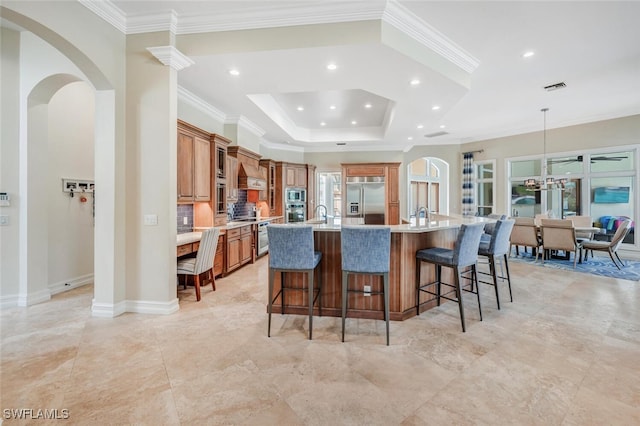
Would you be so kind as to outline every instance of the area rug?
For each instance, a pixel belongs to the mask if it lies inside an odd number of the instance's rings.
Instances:
[[[640,262],[624,260],[625,266],[619,271],[609,257],[597,257],[593,258],[590,256],[588,260],[577,264],[575,270],[573,267],[573,257],[569,260],[556,259],[546,260],[543,265],[539,259],[535,263],[535,257],[528,253],[523,253],[522,249],[517,257],[514,249],[509,260],[528,263],[543,267],[559,269],[615,278],[636,281],[640,281]]]

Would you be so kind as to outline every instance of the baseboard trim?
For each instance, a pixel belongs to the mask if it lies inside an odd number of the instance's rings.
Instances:
[[[64,281],[57,282],[49,285],[49,289],[53,295],[86,285],[94,282],[94,274],[92,273]]]
[[[178,299],[176,298],[168,302],[140,301],[136,301],[130,300],[126,301],[126,311],[128,312],[161,315],[166,315],[174,313],[179,310],[179,306]]]
[[[24,294],[19,294],[18,297],[17,305],[24,307],[33,305],[47,301],[51,299],[51,293],[49,289],[38,290],[40,291]]]
[[[124,301],[113,304],[105,303],[97,303],[94,298],[92,301],[92,305],[91,312],[93,317],[112,318],[116,317],[126,312],[126,302]]]
[[[8,308],[18,306],[18,301],[19,297],[16,293],[15,295],[4,296],[0,296],[0,309]]]

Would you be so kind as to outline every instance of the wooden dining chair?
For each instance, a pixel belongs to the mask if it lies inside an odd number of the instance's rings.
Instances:
[[[583,245],[577,240],[574,226],[572,221],[567,219],[541,219],[541,226],[542,248],[544,253],[548,253],[552,250],[560,250],[569,253],[574,252],[574,268],[576,267],[578,256],[580,250],[580,260],[582,257],[581,251]],[[545,257],[543,253],[542,261],[544,263]]]
[[[536,257],[535,261],[537,261],[541,245],[541,240],[538,233],[538,230],[533,218],[527,217],[516,217],[514,226],[510,235],[510,243],[509,256],[514,245],[516,249],[516,255],[519,255],[519,246],[530,247],[536,252]]]

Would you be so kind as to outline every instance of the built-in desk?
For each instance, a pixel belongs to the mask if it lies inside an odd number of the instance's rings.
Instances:
[[[445,220],[435,220],[427,223],[422,219],[419,226],[414,223],[399,225],[391,225],[391,253],[389,278],[390,288],[390,320],[403,320],[415,315],[415,269],[416,265],[415,256],[419,249],[434,247],[453,247],[460,227],[462,223],[496,222],[492,219],[472,217],[449,217]],[[341,299],[341,260],[340,225],[334,225],[313,223],[315,250],[323,252],[323,257],[318,269],[322,279],[322,307],[323,315],[340,317],[342,304]],[[349,303],[349,316],[354,317],[383,319],[383,301],[381,297],[352,294]],[[287,292],[286,313],[308,315],[307,292]],[[373,285],[372,291],[376,291],[382,284],[382,278],[366,275],[353,275],[351,285],[356,286]],[[435,280],[435,267],[422,263],[421,279],[424,284]],[[291,284],[306,285],[306,274],[289,273],[287,278]],[[449,268],[443,268],[443,279],[452,283],[453,275]],[[280,289],[280,274],[276,274],[274,294]],[[435,302],[421,304],[421,310],[426,310],[436,305]],[[423,294],[421,301],[428,302],[430,295]],[[280,305],[274,305],[274,312],[280,312]],[[361,225],[374,227],[381,225]]]

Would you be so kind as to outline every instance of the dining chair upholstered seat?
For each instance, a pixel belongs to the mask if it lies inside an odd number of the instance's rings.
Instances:
[[[572,221],[560,219],[541,219],[541,234],[544,253],[549,253],[550,250],[559,250],[567,253],[574,252],[574,269],[576,266],[578,257],[582,258],[582,246],[581,242],[577,241],[575,229]],[[543,254],[542,261],[544,263],[545,257]]]
[[[510,243],[511,247],[515,246],[516,250],[516,255],[519,255],[519,246],[530,247],[535,251],[536,255],[535,261],[537,261],[542,241],[539,235],[537,226],[534,219],[529,217],[514,217],[515,222],[510,237]],[[509,252],[511,254],[511,248]]]
[[[590,251],[593,256],[593,251],[606,251],[617,268],[620,270],[624,263],[616,252],[631,229],[632,223],[631,219],[625,219],[618,227],[610,242],[604,241],[586,241],[582,243],[583,249],[585,249],[585,262]]]
[[[214,292],[216,290],[213,269],[213,263],[217,247],[220,232],[220,228],[211,228],[202,232],[202,234],[196,257],[181,259],[177,260],[177,273],[179,280],[182,279],[186,288],[187,277],[193,276],[197,302],[201,300],[201,286],[207,285],[210,280]]]
[[[422,292],[435,296],[439,307],[441,298],[457,302],[459,307],[462,331],[466,332],[462,294],[462,290],[475,293],[477,297],[480,317],[482,321],[482,316],[476,264],[477,263],[480,240],[484,227],[484,223],[463,224],[458,232],[455,244],[453,249],[436,247],[418,250],[416,254],[416,306],[417,314],[420,315],[420,296]],[[421,285],[421,270],[422,262],[431,263],[436,266],[436,281]],[[471,289],[465,289],[460,285],[462,269],[467,267],[471,267]],[[441,269],[443,266],[452,268],[454,272],[454,283],[442,283],[442,273]],[[441,289],[443,285],[453,289],[443,294]],[[455,292],[455,299],[448,296]],[[431,290],[435,285],[436,291]]]
[[[348,298],[350,293],[356,293],[372,295],[383,295],[383,313],[386,324],[386,344],[389,345],[389,282],[390,260],[390,248],[391,236],[390,227],[382,226],[342,226],[341,231],[342,283],[342,341],[344,342],[346,319],[348,308]],[[358,289],[349,286],[349,277],[353,274],[382,275],[382,290],[365,292],[362,288]]]
[[[320,317],[322,315],[321,292],[322,283],[320,274],[317,289],[314,284],[314,273],[322,258],[322,253],[314,250],[314,240],[313,229],[311,225],[291,225],[269,224],[267,229],[269,244],[269,278],[268,301],[268,337],[270,337],[271,317],[274,302],[280,297],[281,307],[281,314],[284,314],[286,302],[285,293],[291,291],[307,291],[308,297],[309,331],[308,335],[310,341],[312,338],[313,314],[313,308],[317,299]],[[306,273],[308,278],[306,287],[294,286],[288,286],[286,279],[287,272],[297,272]],[[275,272],[280,272],[280,289],[274,297]]]
[[[510,248],[510,237],[515,221],[511,219],[503,219],[496,222],[494,231],[489,241],[485,241],[481,240],[478,250],[478,255],[488,257],[489,269],[492,280],[490,284],[494,286],[495,290],[498,310],[500,308],[500,303],[498,285],[498,278],[506,279],[508,284],[511,302],[513,301],[509,268],[508,263],[508,256]],[[502,273],[500,277],[497,276],[496,265],[496,259],[500,260],[504,267],[506,274]],[[484,281],[480,282],[489,283]]]

